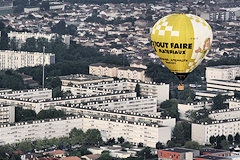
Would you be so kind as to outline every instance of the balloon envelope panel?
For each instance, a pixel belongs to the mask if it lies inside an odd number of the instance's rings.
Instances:
[[[157,21],[152,30],[151,37],[153,47],[159,57],[164,64],[168,67],[170,71],[176,73],[174,74],[181,73],[189,73],[197,67],[208,53],[210,49],[212,42],[213,37],[211,28],[206,21],[199,17],[191,14],[174,14],[164,17],[158,21]]]

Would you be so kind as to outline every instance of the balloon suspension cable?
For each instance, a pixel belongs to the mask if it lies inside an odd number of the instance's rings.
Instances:
[[[176,73],[177,76],[179,80],[179,83],[178,90],[184,90],[184,86],[183,82],[189,73]]]

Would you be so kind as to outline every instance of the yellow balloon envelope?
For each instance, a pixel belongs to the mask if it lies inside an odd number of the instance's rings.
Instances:
[[[178,76],[181,84],[188,74],[194,70],[201,62],[205,57],[209,51],[211,46],[213,37],[211,28],[207,22],[203,19],[195,15],[189,14],[173,14],[164,17],[156,22],[152,30],[151,37],[153,47],[159,57],[169,70]]]

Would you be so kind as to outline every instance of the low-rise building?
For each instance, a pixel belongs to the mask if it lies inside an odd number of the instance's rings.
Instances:
[[[209,112],[209,118],[216,120],[220,120],[233,119],[240,118],[240,108],[231,108],[233,109],[228,109],[216,110]]]
[[[195,96],[196,94],[195,98],[197,99],[206,98],[208,100],[213,98],[214,97],[215,97],[220,94],[221,95],[234,96],[234,92],[232,91],[222,91],[224,92],[217,91],[201,90],[195,90]]]
[[[231,152],[229,151],[217,149],[211,148],[202,148],[201,151],[202,154],[205,155],[219,156],[223,157],[227,157],[231,155]]]
[[[175,147],[177,148],[170,148],[159,150],[158,151],[158,160],[173,160],[177,159],[186,160],[193,160],[194,158],[195,157],[200,155],[200,151],[191,149],[181,148]]]
[[[209,155],[201,155],[203,156],[199,156],[194,159],[195,160],[233,160],[230,158],[217,156]]]

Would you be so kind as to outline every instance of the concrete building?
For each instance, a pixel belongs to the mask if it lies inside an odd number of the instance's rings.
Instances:
[[[92,75],[76,74],[74,75],[62,76],[58,77],[61,79],[62,85],[63,86],[80,85],[93,83],[97,83],[109,81],[114,81],[114,79],[113,78],[105,77],[100,77]]]
[[[57,137],[68,136],[69,132],[75,127],[84,131],[97,128],[101,133],[103,140],[106,140],[110,138],[114,138],[116,139],[122,136],[125,140],[133,144],[143,143],[146,146],[155,147],[156,143],[160,141],[165,144],[169,140],[171,139],[171,128],[169,127],[161,126],[153,124],[139,123],[130,121],[116,120],[109,119],[105,118],[96,118],[88,116],[79,116],[75,117],[71,117],[45,120],[26,122],[12,124],[8,124],[0,125],[0,140],[5,144],[9,143],[10,144],[20,142],[26,140],[32,140]]]
[[[156,124],[170,127],[172,129],[172,131],[175,126],[176,122],[176,118],[166,117],[162,117],[158,115],[154,114],[149,114],[151,113],[146,114],[133,112],[129,112],[116,110],[111,110],[99,108],[95,108],[86,106],[82,106],[81,104],[68,104],[66,105],[58,105],[54,107],[58,110],[61,110],[68,114],[77,115],[89,116],[96,117],[101,117],[118,120],[124,120],[142,123],[154,123]]]
[[[208,155],[201,155],[203,156],[199,156],[194,159],[195,160],[233,160],[230,158],[218,156]]]
[[[212,102],[205,101],[207,102],[199,102],[184,104],[178,104],[178,110],[180,118],[181,119],[186,120],[190,120],[187,116],[187,112],[189,111],[194,112],[192,111],[197,111],[205,108],[208,109],[210,109],[212,104]]]
[[[222,80],[235,80],[236,77],[240,77],[240,65],[219,65],[221,66],[206,67],[206,81],[209,82],[207,81],[213,79]]]
[[[184,148],[180,148],[176,147],[177,148],[170,148],[159,150],[158,151],[158,160],[173,160],[177,159],[184,160],[193,160],[194,158],[195,157],[200,155],[200,151],[198,150],[188,149]]]
[[[40,7],[26,7],[25,9],[24,7],[24,12],[26,13],[37,12],[35,11],[40,11]]]
[[[207,81],[207,90],[210,91],[228,92],[229,91],[240,91],[240,82],[239,80],[235,81],[237,80],[227,80],[215,79],[211,79]]]
[[[205,90],[195,90],[195,96],[196,94],[195,98],[200,100],[202,98],[206,98],[207,100],[212,99],[212,98],[217,96],[219,94],[221,95],[234,96],[234,92],[232,91],[217,91],[213,90],[215,91]]]
[[[240,132],[240,120],[238,119],[227,119],[229,120],[224,120],[214,121],[211,123],[207,123],[207,122],[199,124],[197,123],[192,123],[192,141],[195,141],[202,145],[206,144],[210,144],[209,139],[211,136],[215,136],[219,135],[219,136],[223,135],[227,137],[228,135],[232,135],[235,136],[235,134]]]
[[[227,157],[231,155],[231,152],[226,150],[217,149],[211,148],[202,148],[201,151],[202,154],[205,155],[219,156],[223,157]]]
[[[5,105],[1,104],[0,107],[0,124],[5,123],[14,123],[15,121],[15,106],[13,105]]]
[[[57,105],[71,104],[78,103],[83,103],[87,102],[100,101],[116,99],[127,98],[131,98],[136,97],[136,93],[135,92],[119,91],[115,91],[117,92],[107,93],[94,95],[88,96],[90,95],[84,95],[74,96],[63,98],[60,97],[56,98],[40,100],[36,100],[24,98],[20,98],[5,96],[0,96],[0,103],[15,105],[18,105],[26,109],[31,109],[35,111],[37,113],[45,109],[53,108]]]
[[[52,90],[50,89],[45,88],[43,89],[33,89],[27,90],[11,91],[1,92],[0,95],[1,96],[13,97],[18,98],[29,99],[36,100],[51,99],[52,97]]]
[[[157,111],[157,101],[155,98],[149,97],[132,97],[134,98],[116,99],[101,101],[94,101],[78,104],[80,106],[88,108],[88,107],[93,108],[98,108],[112,110],[116,110],[130,112],[135,112],[145,114],[158,114]],[[61,109],[57,106],[54,108],[59,109]],[[74,109],[70,108],[71,111]],[[68,106],[71,107],[71,106],[72,105]],[[159,113],[160,115],[160,112]]]
[[[34,52],[29,52],[15,51],[5,50],[1,50],[0,53],[0,70],[11,69],[15,70],[16,69],[24,67],[32,67],[36,66],[41,65],[43,64],[43,59],[44,57],[44,65],[48,65],[56,63],[55,62],[55,54],[48,53],[42,54],[44,53]]]
[[[142,96],[152,96],[152,97],[157,99],[158,104],[159,104],[164,101],[169,99],[169,84],[161,83],[149,82],[145,82],[130,80],[124,80],[114,81],[110,79],[100,78],[96,80],[95,77],[93,80],[89,79],[79,80],[81,79],[75,78],[70,79],[64,78],[66,79],[61,79],[62,83],[62,87],[61,87],[63,91],[71,91],[71,93],[75,95],[84,94],[93,94],[105,92],[107,93],[110,92],[118,90],[116,91],[128,90],[134,92],[135,92],[136,85],[139,84],[141,97]],[[81,84],[79,85],[72,85],[74,84]],[[96,82],[96,81],[100,81],[101,82]]]
[[[231,119],[235,119],[240,118],[240,108],[231,108],[233,109],[229,109],[215,110],[210,112],[209,114],[209,118],[216,120],[222,120]]]
[[[34,39],[44,38],[48,40],[50,43],[51,39],[54,39],[59,36],[56,34],[47,34],[37,33],[23,32],[19,32],[11,31],[8,34],[8,38],[9,36],[10,40],[14,38],[15,38],[17,43],[18,43],[19,47],[24,43],[25,43],[28,38],[36,38]],[[64,43],[69,46],[70,44],[70,36],[68,35],[62,35],[61,38],[62,38]],[[25,11],[29,13],[29,12],[33,12],[38,10],[40,8],[36,7],[38,8],[24,8],[24,13]]]
[[[226,102],[227,103],[229,104],[229,109],[240,108],[240,100],[234,99],[227,99]]]
[[[150,78],[145,75],[145,69],[139,68],[130,67],[128,66],[124,67],[113,65],[111,65],[103,63],[97,63],[89,65],[89,74],[100,76],[116,77],[121,79],[125,78],[126,79],[133,79],[143,81],[143,82],[146,81],[150,82],[151,80]]]

